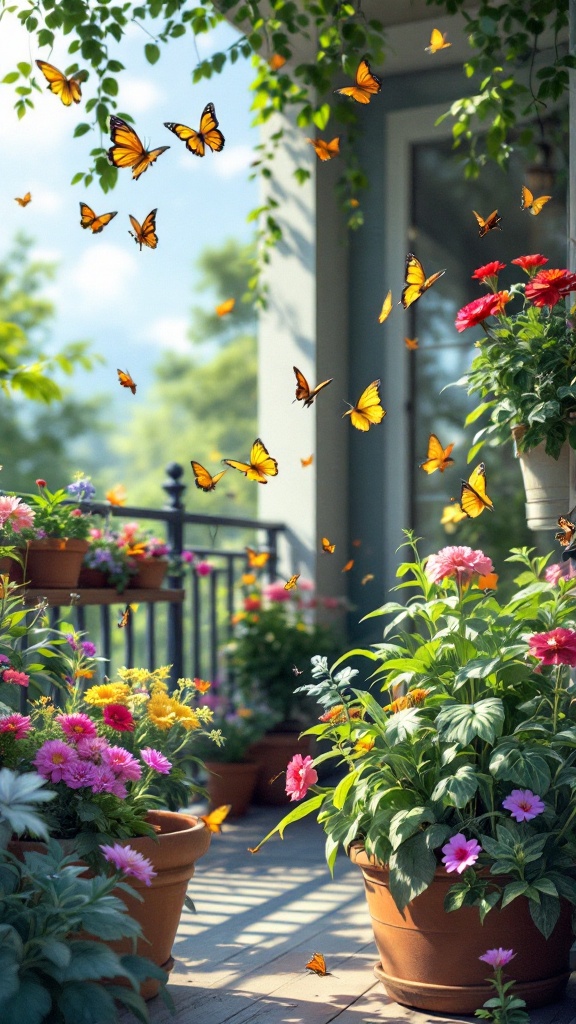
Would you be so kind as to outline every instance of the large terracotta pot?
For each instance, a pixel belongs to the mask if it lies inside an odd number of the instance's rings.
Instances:
[[[7,575],[10,582],[15,583],[19,585],[23,585],[23,566],[18,562],[7,556],[0,558],[0,575]]]
[[[128,585],[129,588],[150,589],[159,589],[161,586],[168,569],[168,560],[157,558],[138,560],[138,571],[136,575],[132,577]]]
[[[574,452],[566,441],[557,460],[546,454],[544,442],[527,452],[515,451],[520,463],[526,497],[525,509],[528,528],[535,530],[551,530],[557,528],[558,517],[567,514],[573,506],[576,492],[576,460]],[[515,443],[520,441],[525,431],[524,426],[517,426],[512,431]]]
[[[300,737],[297,732],[275,732],[271,731],[260,740],[250,746],[248,753],[249,759],[258,763],[259,769],[253,799],[254,803],[271,806],[283,806],[291,802],[285,791],[286,778],[285,773],[287,765],[295,754],[300,754],[304,757],[310,754],[310,737],[306,736]]]
[[[377,947],[381,962],[374,970],[390,998],[401,1004],[422,1010],[446,1014],[471,1014],[495,993],[486,980],[491,969],[478,958],[489,949],[501,947],[515,950],[516,956],[506,968],[506,974],[516,980],[515,994],[525,1000],[529,1009],[545,1005],[562,998],[569,978],[569,955],[572,942],[571,908],[563,902],[560,918],[550,938],[546,940],[532,921],[527,900],[521,897],[501,909],[489,911],[482,925],[477,907],[465,907],[450,913],[444,912],[444,897],[455,879],[440,866],[430,887],[408,904],[401,915],[390,894],[388,869],[369,858],[361,844],[355,842],[349,850],[351,860],[361,868]]]
[[[208,774],[206,785],[211,809],[230,803],[229,817],[239,817],[245,815],[250,805],[254,791],[259,770],[259,765],[249,761],[229,763],[206,761],[205,764]]]
[[[108,575],[101,570],[82,566],[79,574],[78,585],[81,588],[106,588],[110,586]]]
[[[88,541],[71,538],[47,538],[29,541],[26,562],[26,578],[32,588],[65,589],[76,587],[84,555],[89,548]]]

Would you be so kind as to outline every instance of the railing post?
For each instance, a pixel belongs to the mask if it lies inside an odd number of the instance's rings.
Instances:
[[[173,513],[168,520],[167,525],[168,542],[171,550],[171,557],[175,563],[176,569],[168,578],[169,586],[178,589],[182,586],[182,568],[181,557],[183,549],[183,521],[184,505],[182,498],[187,486],[180,481],[184,471],[182,466],[176,463],[171,463],[166,467],[167,479],[161,486],[168,496],[168,502],[164,507],[169,509]],[[183,605],[179,603],[168,603],[168,657],[172,666],[170,680],[173,689],[178,679],[184,676],[183,641]]]

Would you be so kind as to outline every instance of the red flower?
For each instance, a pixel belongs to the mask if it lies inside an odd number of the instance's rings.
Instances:
[[[135,723],[131,713],[125,706],[118,704],[107,704],[103,710],[103,720],[105,724],[117,731],[134,731]]]
[[[539,254],[533,254],[516,258],[511,261],[511,263],[519,266],[532,276],[530,272],[536,270],[536,268],[549,262],[549,259]]]
[[[43,488],[47,487],[47,484],[45,480],[41,478],[37,478],[35,482],[37,486]]]
[[[532,277],[530,281],[526,284],[525,295],[537,307],[547,306],[551,307],[557,304],[563,297],[576,290],[576,275],[566,269],[548,269],[540,271]]]
[[[488,294],[473,301],[460,309],[457,315],[455,322],[456,329],[461,332],[470,327],[476,326],[482,323],[490,316],[499,311],[499,295]]]
[[[506,264],[499,261],[494,261],[479,268],[471,275],[472,279],[476,279],[484,283],[490,284],[489,279],[497,276],[501,270],[505,269]]]
[[[259,597],[255,596],[251,597],[249,596],[244,599],[243,605],[245,611],[254,611],[260,609],[261,605],[261,601]]]
[[[566,664],[576,668],[576,631],[560,627],[546,633],[536,634],[529,638],[529,653],[540,660],[543,665]]]

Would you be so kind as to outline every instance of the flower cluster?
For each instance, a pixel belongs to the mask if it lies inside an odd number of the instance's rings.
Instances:
[[[106,524],[102,527],[91,527],[88,537],[89,547],[83,559],[83,567],[100,571],[106,576],[108,582],[121,593],[127,586],[131,577],[137,573],[137,564],[135,558],[130,557],[128,550],[128,544],[122,542],[120,533]]]
[[[24,495],[26,502],[16,495],[3,498],[3,502],[18,502],[7,522],[18,542],[49,537],[87,539],[90,523],[89,516],[83,513],[81,509],[75,506],[71,499],[78,502],[89,500],[94,494],[94,488],[88,477],[78,474],[74,481],[66,488],[50,491],[44,479],[37,479],[36,483],[38,490],[38,494]],[[0,511],[0,525],[3,516]]]

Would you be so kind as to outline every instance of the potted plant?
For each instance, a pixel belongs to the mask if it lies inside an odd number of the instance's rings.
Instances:
[[[314,682],[301,688],[320,702],[323,713],[309,732],[328,745],[320,759],[333,759],[345,772],[336,786],[319,786],[313,760],[296,757],[287,768],[287,791],[296,802],[313,793],[282,820],[270,835],[309,813],[316,813],[326,836],[327,859],[332,870],[340,845],[363,870],[381,962],[378,972],[391,998],[420,1009],[454,1013],[471,1013],[490,994],[478,958],[488,946],[509,946],[518,952],[510,968],[518,996],[534,1007],[561,997],[569,975],[569,952],[572,941],[571,906],[576,903],[576,703],[569,669],[576,665],[576,578],[542,577],[549,557],[531,558],[529,551],[513,549],[508,561],[521,566],[511,598],[499,602],[491,559],[466,547],[449,547],[421,561],[412,538],[408,539],[412,558],[398,567],[399,587],[414,592],[406,606],[391,601],[371,614],[392,617],[384,632],[384,642],[351,654],[368,657],[372,676],[386,696],[353,686],[356,668],[330,669],[325,658],[314,658]]]
[[[473,458],[484,443],[502,444],[514,437],[527,491],[528,525],[534,529],[550,529],[569,508],[569,455],[576,447],[576,335],[570,311],[566,304],[567,297],[576,290],[576,274],[564,269],[548,269],[546,257],[536,253],[511,260],[525,272],[528,280],[499,291],[499,275],[507,265],[497,260],[477,269],[472,276],[490,291],[462,308],[456,316],[456,329],[460,331],[480,325],[485,333],[475,344],[478,351],[466,376],[458,382],[480,397],[480,404],[467,416],[466,425],[474,423],[484,414],[489,413],[490,421],[476,433],[469,458]],[[522,306],[509,313],[507,304],[519,299]]]
[[[25,548],[25,532],[33,527],[35,518],[35,511],[19,497],[7,495],[1,495],[0,500],[0,573],[8,575],[13,582],[22,583],[23,579],[23,552]]]
[[[112,529],[108,522],[101,527],[91,527],[88,536],[89,547],[84,556],[78,582],[79,587],[113,587],[121,594],[139,571],[135,559],[130,556],[128,545],[121,542],[120,532]]]
[[[170,549],[164,540],[153,535],[151,531],[145,530],[136,522],[128,522],[123,525],[118,535],[119,545],[124,548],[127,556],[134,569],[134,573],[128,586],[135,588],[156,589],[160,587],[169,568]]]
[[[207,773],[206,785],[211,809],[224,805],[230,805],[229,816],[234,817],[244,816],[250,806],[259,770],[259,764],[250,757],[250,749],[265,733],[270,724],[269,714],[264,714],[243,706],[233,708],[228,700],[212,699],[211,704],[214,714],[211,722],[212,730],[209,736],[200,737],[198,753],[204,762]]]

